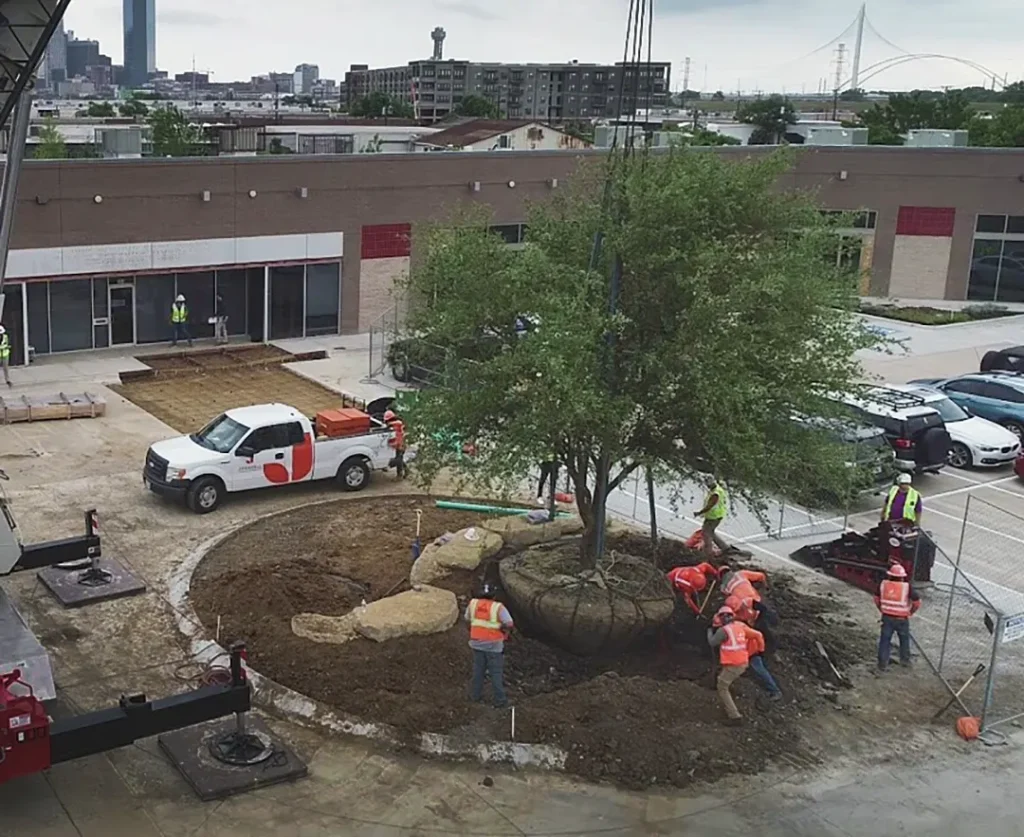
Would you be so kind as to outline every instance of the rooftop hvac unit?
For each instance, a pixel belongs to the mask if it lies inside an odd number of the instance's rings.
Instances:
[[[946,148],[968,147],[968,131],[962,130],[920,129],[907,132],[905,147]]]

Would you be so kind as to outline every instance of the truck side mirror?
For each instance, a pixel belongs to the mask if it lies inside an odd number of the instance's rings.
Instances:
[[[248,459],[253,458],[256,452],[254,448],[248,445],[241,445],[236,449],[235,454],[236,456]]]

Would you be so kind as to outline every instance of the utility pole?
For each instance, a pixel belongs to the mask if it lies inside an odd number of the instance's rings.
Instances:
[[[866,17],[866,3],[861,6],[857,19],[855,44],[853,58],[851,82],[851,90],[859,90],[859,77],[863,39],[863,35]]]

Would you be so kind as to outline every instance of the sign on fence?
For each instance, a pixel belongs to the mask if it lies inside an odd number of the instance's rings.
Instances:
[[[1008,643],[1024,637],[1024,614],[1019,614],[1009,617],[1005,617],[1003,621],[1003,628],[1001,640],[1004,643]]]

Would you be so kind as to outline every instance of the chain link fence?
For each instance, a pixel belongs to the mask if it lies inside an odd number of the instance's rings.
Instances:
[[[375,382],[378,376],[382,375],[389,365],[389,349],[399,336],[403,320],[402,315],[403,307],[397,302],[379,316],[369,327],[369,357],[367,382]]]

